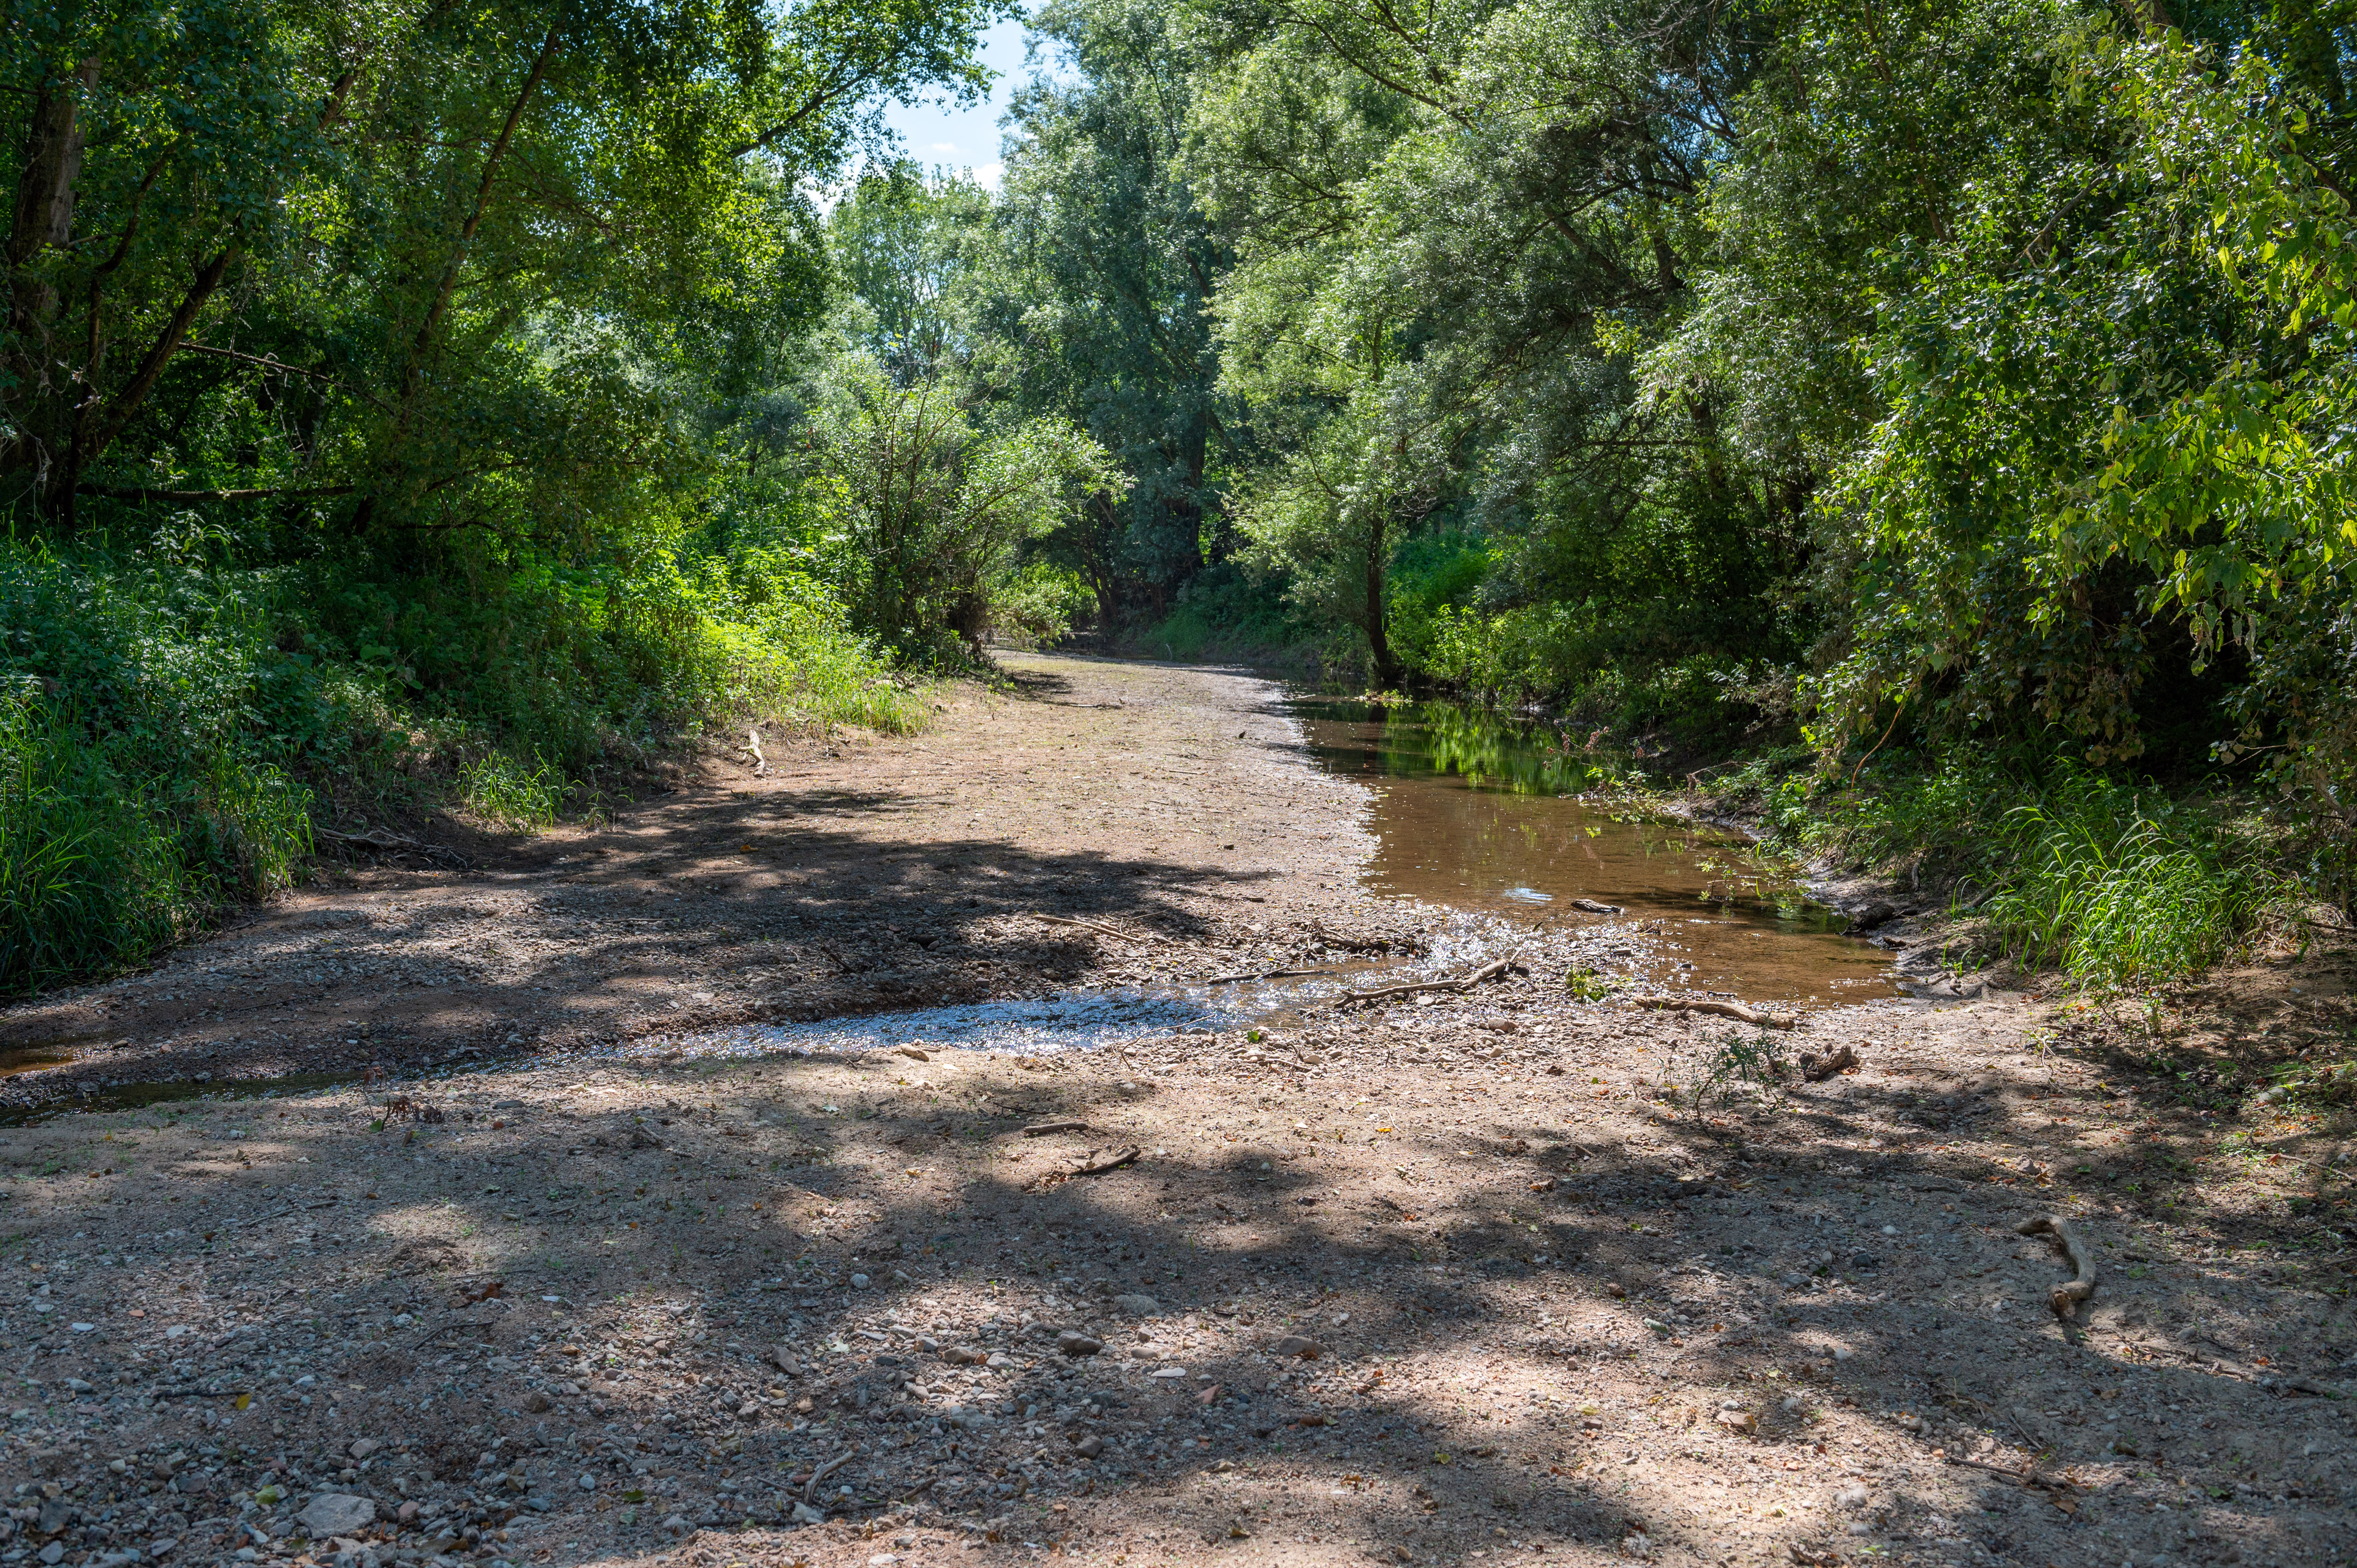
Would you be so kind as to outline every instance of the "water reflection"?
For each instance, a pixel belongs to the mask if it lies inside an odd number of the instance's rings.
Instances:
[[[1795,881],[1753,854],[1739,836],[1689,823],[1641,819],[1573,796],[1592,783],[1582,750],[1556,732],[1444,703],[1392,705],[1304,699],[1291,704],[1322,768],[1368,785],[1379,846],[1363,876],[1372,892],[1531,919],[1593,921],[1578,904],[1619,906],[1632,918],[1661,921],[1669,944],[1659,978],[1766,1000],[1835,1002],[1897,993],[1885,954],[1841,935],[1843,917],[1806,901]]]

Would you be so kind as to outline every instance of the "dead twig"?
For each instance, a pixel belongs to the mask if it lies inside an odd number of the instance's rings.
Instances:
[[[1196,983],[1210,985],[1283,978],[1309,976],[1335,972],[1330,969],[1277,969],[1263,972],[1248,972],[1212,977]]]
[[[1428,991],[1452,991],[1462,992],[1506,972],[1512,965],[1512,958],[1501,958],[1485,965],[1462,979],[1411,983],[1368,992],[1346,993],[1335,1005],[1382,1000],[1395,996]]]
[[[1042,1123],[1025,1127],[1019,1131],[1024,1137],[1036,1137],[1060,1133],[1089,1130],[1089,1124],[1083,1121],[1075,1120]]]
[[[1852,1047],[1845,1045],[1833,1052],[1823,1056],[1808,1053],[1802,1054],[1801,1064],[1804,1079],[1811,1082],[1824,1081],[1850,1068],[1863,1066]]]
[[[2049,1234],[2076,1268],[2073,1279],[2055,1285],[2050,1294],[2050,1304],[2056,1316],[2067,1324],[2072,1320],[2078,1306],[2091,1296],[2097,1279],[2091,1251],[2080,1239],[2068,1219],[2056,1214],[2025,1219],[2015,1228],[2023,1236]]]
[[[1169,939],[1151,934],[1141,935],[1123,931],[1117,929],[1084,919],[1038,913],[1034,918],[1047,923],[1076,927],[1094,931],[1135,943],[1157,943],[1168,945]]]
[[[1652,1009],[1707,1014],[1727,1017],[1760,1027],[1787,1030],[1796,1027],[1798,1020],[1791,1015],[1764,1013],[1740,1003],[1704,998],[1640,998],[1640,1004]]]
[[[1065,1174],[1073,1177],[1103,1174],[1130,1165],[1140,1157],[1143,1149],[1137,1145],[1132,1145],[1107,1159],[1085,1164]]]
[[[813,1500],[815,1489],[819,1483],[854,1457],[857,1452],[856,1448],[845,1452],[833,1460],[814,1470],[803,1487],[802,1498],[806,1504]]]

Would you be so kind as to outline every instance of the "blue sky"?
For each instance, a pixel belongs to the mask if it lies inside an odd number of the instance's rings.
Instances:
[[[1023,72],[1026,27],[1018,19],[998,23],[982,37],[980,51],[985,63],[999,73],[989,102],[959,111],[938,99],[888,107],[886,120],[902,137],[908,155],[930,168],[943,166],[955,169],[971,169],[978,182],[994,190],[999,186],[1001,170],[999,119],[1014,85]]]

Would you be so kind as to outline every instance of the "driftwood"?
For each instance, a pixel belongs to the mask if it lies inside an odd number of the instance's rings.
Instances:
[[[1512,959],[1498,959],[1460,979],[1405,984],[1374,991],[1346,993],[1335,1004],[1374,1001],[1416,993],[1431,991],[1466,991],[1478,984],[1501,975],[1512,966]]]
[[[381,829],[373,829],[362,833],[351,833],[315,825],[311,830],[312,836],[339,843],[358,845],[381,851],[414,851],[433,858],[439,858],[459,865],[465,865],[465,856],[447,847],[393,834]]]
[[[1652,1009],[1708,1014],[1724,1016],[1760,1027],[1788,1030],[1797,1026],[1797,1019],[1791,1015],[1764,1013],[1740,1003],[1702,998],[1641,998],[1640,1004]]]
[[[1135,943],[1154,942],[1168,945],[1169,939],[1151,934],[1134,934],[1092,921],[1041,913],[1033,917],[1047,923],[1077,927]]]
[[[1844,1045],[1835,1051],[1823,1056],[1804,1053],[1801,1058],[1803,1078],[1810,1082],[1824,1081],[1850,1068],[1863,1065],[1851,1046]]]
[[[2054,1286],[2050,1295],[2050,1305],[2058,1318],[2067,1323],[2072,1319],[2079,1305],[2091,1296],[2097,1282],[2092,1253],[2068,1219],[2056,1214],[2025,1219],[2016,1227],[2018,1233],[2027,1236],[2048,1234],[2074,1265],[2075,1277]]]

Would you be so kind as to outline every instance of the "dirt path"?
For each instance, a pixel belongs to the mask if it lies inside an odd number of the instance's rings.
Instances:
[[[0,1357],[16,1379],[0,1474],[14,1495],[0,1560],[129,1568],[136,1563],[787,1564],[1513,1563],[2069,1564],[2336,1562],[2357,1499],[2352,1354],[2336,1122],[2123,1064],[2154,1041],[2098,1015],[2004,999],[1819,1012],[1789,1036],[1572,995],[1562,977],[1620,940],[1610,921],[1525,943],[1526,973],[1260,1031],[1173,1035],[1047,1059],[953,1050],[655,1062],[539,1047],[426,1073],[447,1039],[588,1038],[866,1000],[1200,971],[1428,935],[1436,915],[1360,897],[1351,796],[1303,766],[1258,687],[1204,672],[1036,660],[1017,699],[972,699],[923,740],[779,757],[770,779],[723,778],[472,881],[387,874],[295,902],[145,976],[48,1009],[103,1019],[116,1061],[301,1066],[297,1036],[354,1026],[391,1080],[53,1117],[0,1133]],[[2348,1026],[2344,973],[2309,961],[2222,978],[2202,1023],[2158,1019],[2169,1049],[2197,1055],[2259,1036],[2297,1050]],[[2067,1267],[2018,1221],[2066,1213],[2094,1245],[2095,1295],[2067,1326],[2045,1305]],[[1789,1072],[1695,1105],[1709,1072],[1846,1044],[1866,1066],[1817,1084]],[[1039,921],[1058,912],[1173,939],[1146,945]]]
[[[917,739],[766,740],[767,774],[744,758],[714,763],[699,784],[626,809],[596,832],[569,828],[493,853],[469,871],[371,870],[286,897],[140,974],[0,1015],[0,1048],[31,1069],[5,1086],[20,1103],[117,1084],[264,1079],[558,1049],[762,1017],[820,1016],[909,1003],[1014,995],[1121,978],[1131,956],[1077,929],[1023,918],[1039,913],[1118,922],[1189,940],[1356,904],[1348,873],[1368,845],[1354,820],[1355,790],[1303,768],[1267,683],[1239,675],[1076,658],[1014,657],[1012,693],[953,688],[933,729]]]

